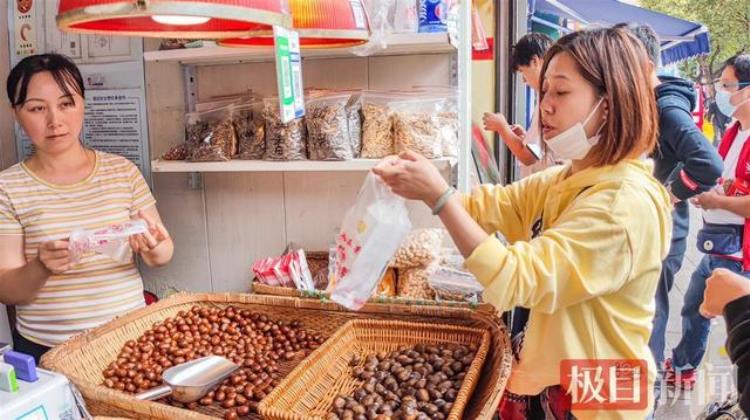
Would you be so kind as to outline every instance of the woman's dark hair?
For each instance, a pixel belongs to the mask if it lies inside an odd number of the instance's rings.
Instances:
[[[513,46],[511,56],[511,65],[513,72],[518,71],[520,66],[528,66],[534,57],[543,60],[545,54],[549,47],[553,44],[553,40],[548,35],[541,33],[529,33],[520,38],[518,42]]]
[[[722,69],[728,66],[732,66],[738,79],[739,83],[746,83],[750,82],[750,54],[738,54],[728,59],[725,63]]]
[[[62,91],[67,95],[72,96],[71,88],[82,97],[84,96],[84,83],[80,72],[77,66],[69,59],[63,55],[55,54],[41,54],[27,57],[21,60],[11,71],[8,77],[6,86],[8,98],[11,104],[14,108],[26,102],[29,83],[33,76],[39,73],[46,72],[50,72],[56,82]]]
[[[545,57],[541,75],[543,84],[550,61],[558,54],[567,53],[575,62],[578,70],[582,76],[608,104],[608,117],[602,130],[602,139],[591,151],[595,159],[593,166],[598,167],[615,164],[624,159],[649,153],[655,148],[658,132],[658,115],[648,65],[650,60],[644,46],[629,29],[621,28],[591,29],[571,33],[561,38],[550,48]],[[544,100],[545,90],[540,91],[540,103]]]

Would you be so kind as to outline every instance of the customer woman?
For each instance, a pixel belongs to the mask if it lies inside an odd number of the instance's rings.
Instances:
[[[85,147],[79,140],[84,119],[84,87],[81,75],[75,64],[58,54],[28,56],[12,69],[7,81],[7,92],[14,117],[34,144],[34,152],[28,159],[0,173],[0,302],[17,308],[13,338],[15,349],[38,358],[52,346],[62,343],[70,337],[144,305],[143,284],[134,260],[122,263],[100,254],[85,255],[78,261],[72,261],[67,238],[75,228],[96,229],[134,219],[144,219],[149,227],[149,232],[130,237],[130,245],[148,266],[160,266],[170,262],[174,246],[162,222],[149,189],[137,167],[125,158]]]
[[[548,169],[509,186],[484,186],[465,198],[453,192],[430,162],[411,152],[383,162],[374,171],[400,196],[425,202],[439,216],[466,260],[465,265],[485,287],[483,298],[503,312],[517,306],[530,308],[530,317],[501,408],[501,418],[544,418],[543,410],[564,419],[571,414],[578,418],[644,418],[651,409],[655,366],[648,345],[654,310],[654,297],[663,259],[668,251],[671,227],[669,194],[651,174],[652,170],[643,158],[656,144],[657,116],[646,51],[629,31],[622,29],[598,29],[566,35],[550,48],[543,63],[540,105],[541,129],[546,147],[560,159],[572,161],[568,165]],[[642,362],[644,382],[635,396],[617,396],[634,400],[626,407],[611,404],[616,396],[604,376],[589,372],[590,385],[604,401],[600,409],[582,410],[576,405],[591,397],[592,388],[583,389],[580,382],[564,390],[562,386],[574,369],[564,369],[563,361],[584,359],[597,363],[607,360]]]

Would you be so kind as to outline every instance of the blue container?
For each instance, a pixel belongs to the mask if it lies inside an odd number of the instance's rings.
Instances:
[[[421,33],[438,32],[446,32],[447,30],[446,19],[448,10],[447,9],[447,5],[445,0],[419,0],[419,27],[418,31]]]

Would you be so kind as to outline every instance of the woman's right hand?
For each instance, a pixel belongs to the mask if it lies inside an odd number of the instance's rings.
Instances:
[[[38,258],[43,267],[53,274],[61,274],[67,271],[71,268],[72,264],[69,250],[68,249],[69,241],[61,241],[49,241],[41,244],[38,249]]]

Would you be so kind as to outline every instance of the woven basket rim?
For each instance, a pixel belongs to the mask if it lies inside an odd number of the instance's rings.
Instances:
[[[88,346],[131,323],[147,317],[153,317],[172,308],[185,305],[261,305],[286,309],[327,313],[346,313],[350,311],[335,303],[309,299],[239,293],[194,293],[180,292],[156,303],[124,315],[86,333],[75,336],[65,343],[53,348],[42,357],[40,366],[55,371],[67,372],[72,368],[64,362],[68,355],[78,351],[85,352]],[[420,305],[416,306],[382,303],[368,303],[358,312],[365,316],[382,317],[398,319],[399,316],[443,319],[479,323],[494,331],[493,340],[499,346],[493,355],[503,360],[497,362],[497,366],[503,373],[482,390],[484,403],[478,418],[490,419],[501,397],[509,376],[512,358],[507,330],[497,313],[466,308]],[[139,418],[158,411],[167,412],[174,418],[185,418],[198,420],[214,418],[207,415],[157,403],[136,400],[131,396],[79,378],[72,375],[71,379],[85,396],[98,402],[107,402],[107,409],[112,406]]]

